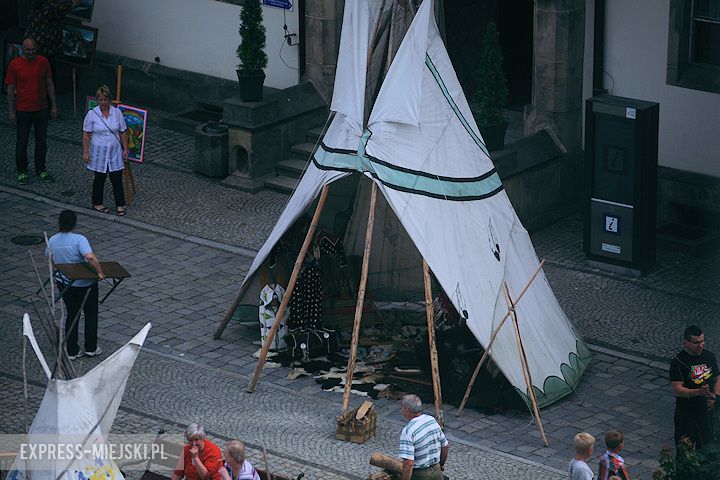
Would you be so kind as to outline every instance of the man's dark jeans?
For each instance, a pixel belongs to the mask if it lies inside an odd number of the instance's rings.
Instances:
[[[89,293],[82,310],[84,315],[84,340],[85,352],[94,352],[97,347],[98,310],[98,300],[99,294],[97,282],[89,286],[83,287],[68,287],[62,298],[67,310],[67,314],[65,326],[65,331],[67,339],[66,349],[68,354],[72,356],[76,355],[80,352],[78,341],[78,328],[80,308],[87,292]],[[66,286],[59,282],[55,282],[59,291],[64,290]]]
[[[34,130],[35,142],[34,164],[36,175],[46,170],[47,133],[48,119],[48,109],[44,109],[36,112],[29,112],[17,111],[17,129],[16,152],[16,165],[18,173],[27,173],[28,168],[27,149],[30,131],[31,126]]]

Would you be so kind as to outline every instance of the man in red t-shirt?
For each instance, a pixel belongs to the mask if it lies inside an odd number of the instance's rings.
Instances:
[[[9,64],[5,80],[8,96],[8,117],[11,124],[17,123],[16,162],[19,184],[26,184],[28,180],[28,167],[27,150],[30,128],[34,128],[35,142],[35,153],[34,157],[36,177],[43,181],[52,182],[53,178],[46,169],[47,134],[48,112],[48,97],[50,102],[49,114],[53,119],[57,117],[57,109],[55,93],[51,69],[46,58],[36,54],[37,48],[36,42],[30,38],[23,40],[23,56],[13,59]]]

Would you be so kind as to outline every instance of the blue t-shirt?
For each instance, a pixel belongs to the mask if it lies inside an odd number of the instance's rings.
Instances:
[[[93,252],[87,239],[82,235],[70,232],[60,232],[49,238],[46,254],[51,253],[54,264],[77,263],[86,263],[85,255]],[[95,280],[77,280],[73,283],[73,287],[85,287],[94,284]],[[56,277],[60,282],[67,283],[71,282],[63,275],[58,273]]]

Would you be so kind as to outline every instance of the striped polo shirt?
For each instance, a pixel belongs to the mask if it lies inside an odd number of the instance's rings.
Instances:
[[[413,469],[423,468],[427,468],[439,463],[441,447],[447,446],[448,442],[442,430],[434,417],[424,414],[422,414],[417,417],[411,419],[403,429],[400,436],[399,451],[399,457],[403,459],[413,460]]]

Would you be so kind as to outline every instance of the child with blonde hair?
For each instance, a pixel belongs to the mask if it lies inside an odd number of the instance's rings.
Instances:
[[[595,476],[586,461],[592,456],[595,439],[590,433],[582,432],[575,435],[573,445],[577,455],[570,461],[569,468],[569,480],[592,480]]]

